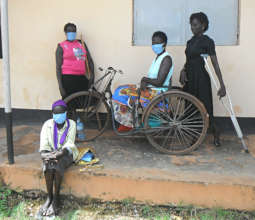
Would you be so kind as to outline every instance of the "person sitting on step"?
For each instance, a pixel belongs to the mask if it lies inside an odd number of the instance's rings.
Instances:
[[[78,156],[78,150],[75,144],[76,128],[76,124],[73,120],[67,119],[67,105],[63,100],[59,100],[52,104],[52,108],[53,118],[46,121],[43,126],[41,131],[40,138],[40,152],[43,163],[43,171],[45,178],[48,197],[44,205],[42,205],[39,211],[39,215],[43,216],[47,216],[56,215],[58,211],[59,205],[59,199],[60,187],[63,179],[64,173],[68,167],[70,167],[77,158]],[[53,193],[53,187],[55,187],[54,194]]]

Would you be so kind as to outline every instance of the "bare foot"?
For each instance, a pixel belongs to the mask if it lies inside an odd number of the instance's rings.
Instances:
[[[52,202],[52,198],[51,200],[48,196],[47,199],[45,203],[40,207],[39,211],[39,215],[44,216],[46,215],[48,209]]]
[[[57,215],[59,206],[58,203],[58,201],[57,200],[53,200],[47,211],[46,216]]]

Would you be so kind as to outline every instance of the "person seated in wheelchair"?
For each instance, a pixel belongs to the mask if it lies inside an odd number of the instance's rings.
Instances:
[[[47,193],[47,199],[45,203],[41,206],[38,214],[41,216],[49,216],[56,215],[58,211],[60,196],[59,198],[60,189],[64,173],[68,167],[70,167],[77,158],[79,153],[77,147],[75,146],[76,124],[74,121],[67,118],[67,105],[63,100],[59,100],[52,104],[52,108],[53,118],[46,121],[43,126],[41,131],[40,138],[40,147],[39,151],[43,162],[43,170],[45,178]],[[53,191],[53,186],[56,188]]]
[[[56,70],[60,93],[63,100],[70,95],[77,92],[82,91],[87,91],[89,87],[94,81],[94,64],[87,46],[84,41],[76,39],[77,29],[75,24],[71,23],[67,23],[64,27],[64,31],[66,36],[66,40],[58,44],[56,51]]]
[[[148,72],[148,76],[141,79],[141,89],[137,88],[136,85],[122,85],[118,87],[115,91],[113,95],[113,100],[114,116],[116,121],[120,124],[119,131],[129,130],[129,129],[134,127],[132,112],[135,100],[140,96],[140,102],[142,107],[146,107],[152,99],[159,94],[168,90],[168,89],[171,84],[171,77],[173,73],[173,65],[172,58],[166,50],[167,40],[167,36],[164,32],[158,31],[152,35],[152,49],[156,56],[153,60]]]

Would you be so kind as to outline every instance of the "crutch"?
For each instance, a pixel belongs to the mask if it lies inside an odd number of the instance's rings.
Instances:
[[[238,138],[240,138],[241,142],[246,153],[249,153],[249,151],[244,140],[243,135],[243,134],[240,127],[234,112],[232,103],[230,97],[229,93],[226,90],[226,100],[224,99],[220,99],[223,105],[230,115],[233,125],[237,134]],[[202,59],[203,58],[209,73],[210,77],[214,84],[217,91],[219,90],[219,87],[216,81],[210,68],[209,64],[207,60],[208,54],[201,54]]]

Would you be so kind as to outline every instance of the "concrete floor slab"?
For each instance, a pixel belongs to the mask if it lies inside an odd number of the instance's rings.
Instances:
[[[144,137],[116,137],[111,131],[107,131],[105,134],[89,144],[80,144],[77,146],[84,146],[89,145],[95,148],[97,155],[104,167],[103,169],[95,169],[88,172],[80,172],[80,167],[76,166],[71,167],[67,172],[64,180],[62,192],[80,197],[88,196],[105,200],[121,200],[130,197],[134,198],[138,201],[162,204],[176,203],[190,204],[208,207],[218,207],[249,210],[254,210],[255,204],[255,177],[254,173],[255,161],[252,155],[255,150],[255,136],[249,135],[249,146],[252,154],[243,153],[240,142],[236,137],[229,135],[222,136],[222,147],[216,149],[212,144],[212,139],[209,135],[200,148],[189,155],[183,156],[171,156],[157,152],[147,141]],[[15,165],[8,165],[6,162],[7,159],[4,129],[0,129],[0,178],[13,189],[30,190],[45,190],[43,175],[41,169],[41,163],[40,156],[38,152],[39,142],[40,125],[28,126],[23,125],[14,127]]]

